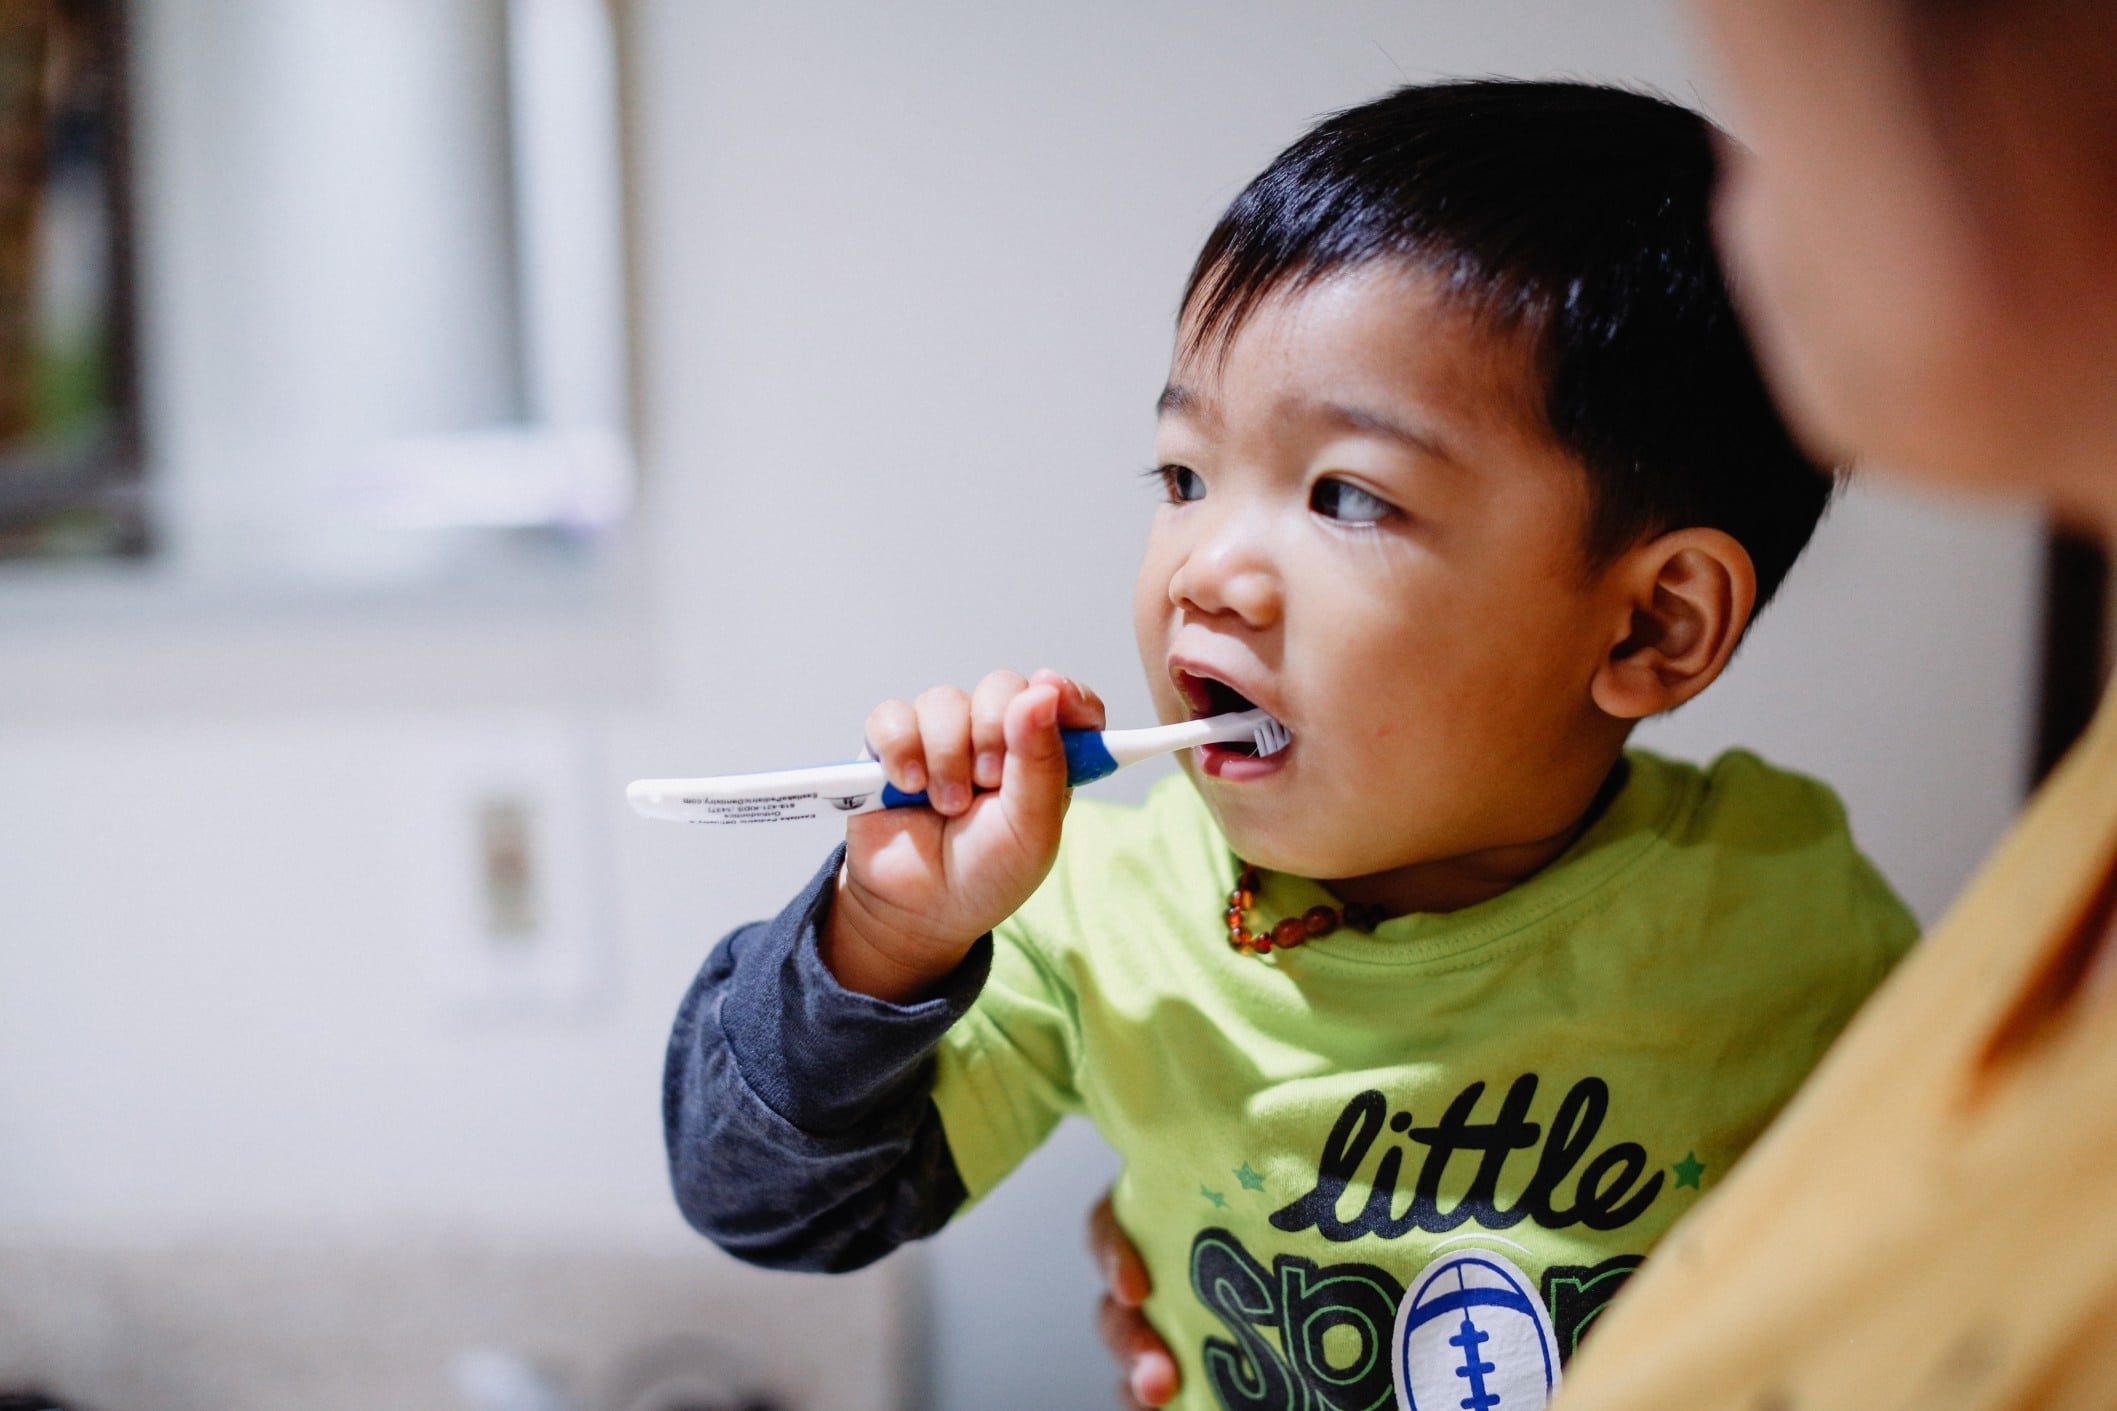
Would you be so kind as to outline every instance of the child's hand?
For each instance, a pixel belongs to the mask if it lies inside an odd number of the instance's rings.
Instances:
[[[1066,766],[1059,729],[1102,729],[1105,709],[1095,694],[1049,670],[1027,680],[1011,672],[990,673],[969,696],[954,687],[934,688],[913,702],[887,701],[870,713],[865,734],[892,784],[906,792],[927,791],[931,807],[881,811],[848,818],[846,862],[820,943],[823,961],[845,988],[899,1003],[917,1000],[952,971],[977,939],[1020,907],[1043,879],[1055,858],[1067,799]]]

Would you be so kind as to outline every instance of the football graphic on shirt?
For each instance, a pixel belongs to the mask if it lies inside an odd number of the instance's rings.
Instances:
[[[1540,1411],[1555,1393],[1561,1374],[1554,1330],[1534,1283],[1504,1257],[1483,1249],[1465,1249],[1436,1257],[1411,1283],[1398,1310],[1392,1346],[1392,1367],[1399,1406],[1413,1411]]]

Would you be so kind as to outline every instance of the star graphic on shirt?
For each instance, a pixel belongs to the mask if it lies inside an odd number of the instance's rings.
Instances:
[[[1688,1152],[1684,1158],[1670,1167],[1675,1173],[1674,1189],[1684,1188],[1701,1189],[1701,1177],[1706,1168],[1705,1164],[1697,1160],[1694,1152]]]
[[[1203,1197],[1211,1202],[1219,1209],[1226,1209],[1228,1205],[1227,1196],[1206,1186],[1202,1183],[1200,1187],[1200,1192]]]
[[[1263,1178],[1246,1162],[1234,1172],[1243,1189],[1250,1191],[1263,1192],[1265,1185]]]

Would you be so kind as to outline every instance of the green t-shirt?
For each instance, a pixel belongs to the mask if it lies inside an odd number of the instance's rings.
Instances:
[[[1825,786],[1733,751],[1705,769],[1632,751],[1624,787],[1560,859],[1511,892],[1451,914],[1414,914],[1258,958],[1230,948],[1223,913],[1239,867],[1201,798],[1182,776],[1163,781],[1139,810],[1077,800],[1051,877],[996,934],[992,975],[974,1007],[944,1038],[934,1094],[957,1166],[974,1199],[993,1187],[1068,1113],[1086,1112],[1123,1159],[1114,1210],[1145,1256],[1156,1290],[1145,1309],[1180,1361],[1183,1406],[1341,1411],[1402,1405],[1451,1411],[1533,1411],[1556,1385],[1560,1361],[1656,1239],[1716,1182],[1788,1099],[1845,1023],[1916,937],[1914,920],[1851,841],[1840,804]],[[1317,882],[1265,873],[1252,927],[1334,901]]]

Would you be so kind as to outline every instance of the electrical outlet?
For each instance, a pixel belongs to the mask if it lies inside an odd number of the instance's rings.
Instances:
[[[440,949],[442,995],[452,1011],[471,1017],[566,1016],[590,1008],[609,991],[610,943],[602,895],[603,839],[591,823],[610,812],[591,807],[593,758],[588,727],[558,719],[517,719],[465,729],[442,777],[439,804],[451,835],[453,912],[459,918]]]
[[[537,889],[537,860],[531,824],[533,806],[525,799],[504,796],[484,799],[476,805],[476,827],[485,934],[497,946],[533,946],[538,928]]]

